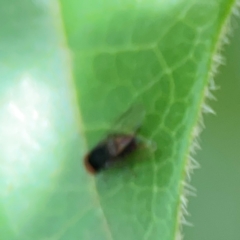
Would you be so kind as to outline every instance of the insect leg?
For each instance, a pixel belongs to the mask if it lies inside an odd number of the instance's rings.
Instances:
[[[155,141],[150,140],[143,136],[139,134],[137,136],[138,144],[143,146],[143,147],[147,148],[151,150],[151,152],[155,152],[157,149],[157,145]]]

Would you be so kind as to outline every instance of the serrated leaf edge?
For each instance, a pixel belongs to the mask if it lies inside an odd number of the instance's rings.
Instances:
[[[232,26],[232,21],[235,18],[240,16],[240,0],[235,0],[229,8],[229,13],[227,17],[224,21],[220,30],[217,44],[213,51],[210,70],[208,76],[208,83],[204,91],[203,97],[201,103],[198,119],[196,124],[193,128],[191,136],[191,143],[189,147],[189,152],[186,158],[186,162],[184,171],[183,176],[185,176],[183,181],[181,183],[181,193],[177,220],[175,236],[174,239],[177,240],[184,240],[183,229],[183,225],[190,226],[194,226],[185,218],[190,215],[187,209],[188,205],[188,196],[196,196],[196,189],[190,184],[191,180],[191,176],[196,168],[197,169],[201,166],[194,157],[196,155],[196,151],[200,149],[199,138],[200,134],[205,127],[203,117],[204,114],[208,113],[215,114],[214,110],[207,104],[208,100],[216,100],[212,92],[217,89],[214,79],[218,72],[219,66],[225,63],[223,55],[224,46],[230,43],[229,38],[233,35]]]

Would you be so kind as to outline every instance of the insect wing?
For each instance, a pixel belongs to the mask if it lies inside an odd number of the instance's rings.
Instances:
[[[108,137],[107,146],[109,151],[112,156],[116,157],[120,155],[130,143],[133,139],[133,136],[129,135],[111,135]]]
[[[109,134],[112,135],[115,133],[121,133],[129,135],[134,135],[138,129],[139,129],[143,122],[145,117],[146,113],[142,105],[138,104],[136,105],[134,105],[131,107],[118,118],[113,124],[112,130],[113,134]]]

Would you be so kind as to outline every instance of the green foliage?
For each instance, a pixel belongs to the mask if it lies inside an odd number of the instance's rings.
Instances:
[[[172,240],[176,238],[179,226],[180,199],[183,193],[182,183],[185,179],[185,171],[195,128],[200,116],[213,59],[222,30],[230,14],[235,1],[220,0],[206,1],[160,1],[148,0],[140,2],[128,1],[92,1],[63,0],[51,2],[25,0],[20,2],[1,0],[0,21],[5,24],[0,34],[0,62],[1,86],[0,138],[2,149],[0,153],[1,168],[0,234],[2,240],[59,239],[104,239],[151,239]],[[84,154],[100,140],[111,126],[115,119],[137,102],[144,106],[146,114],[139,134],[157,144],[157,150],[153,152],[149,149],[140,150],[132,156],[133,160],[129,166],[113,169],[94,177],[87,174],[82,163]],[[57,11],[60,4],[62,11]]]

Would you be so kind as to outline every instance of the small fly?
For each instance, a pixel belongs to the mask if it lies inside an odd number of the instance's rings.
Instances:
[[[139,138],[137,137],[137,133],[143,121],[145,116],[145,112],[141,106],[136,105],[124,113],[118,120],[115,124],[114,127],[113,133],[108,134],[106,138],[94,147],[85,157],[84,162],[86,169],[89,173],[95,174],[114,165],[116,163],[125,160],[127,156],[136,151],[140,144]]]

